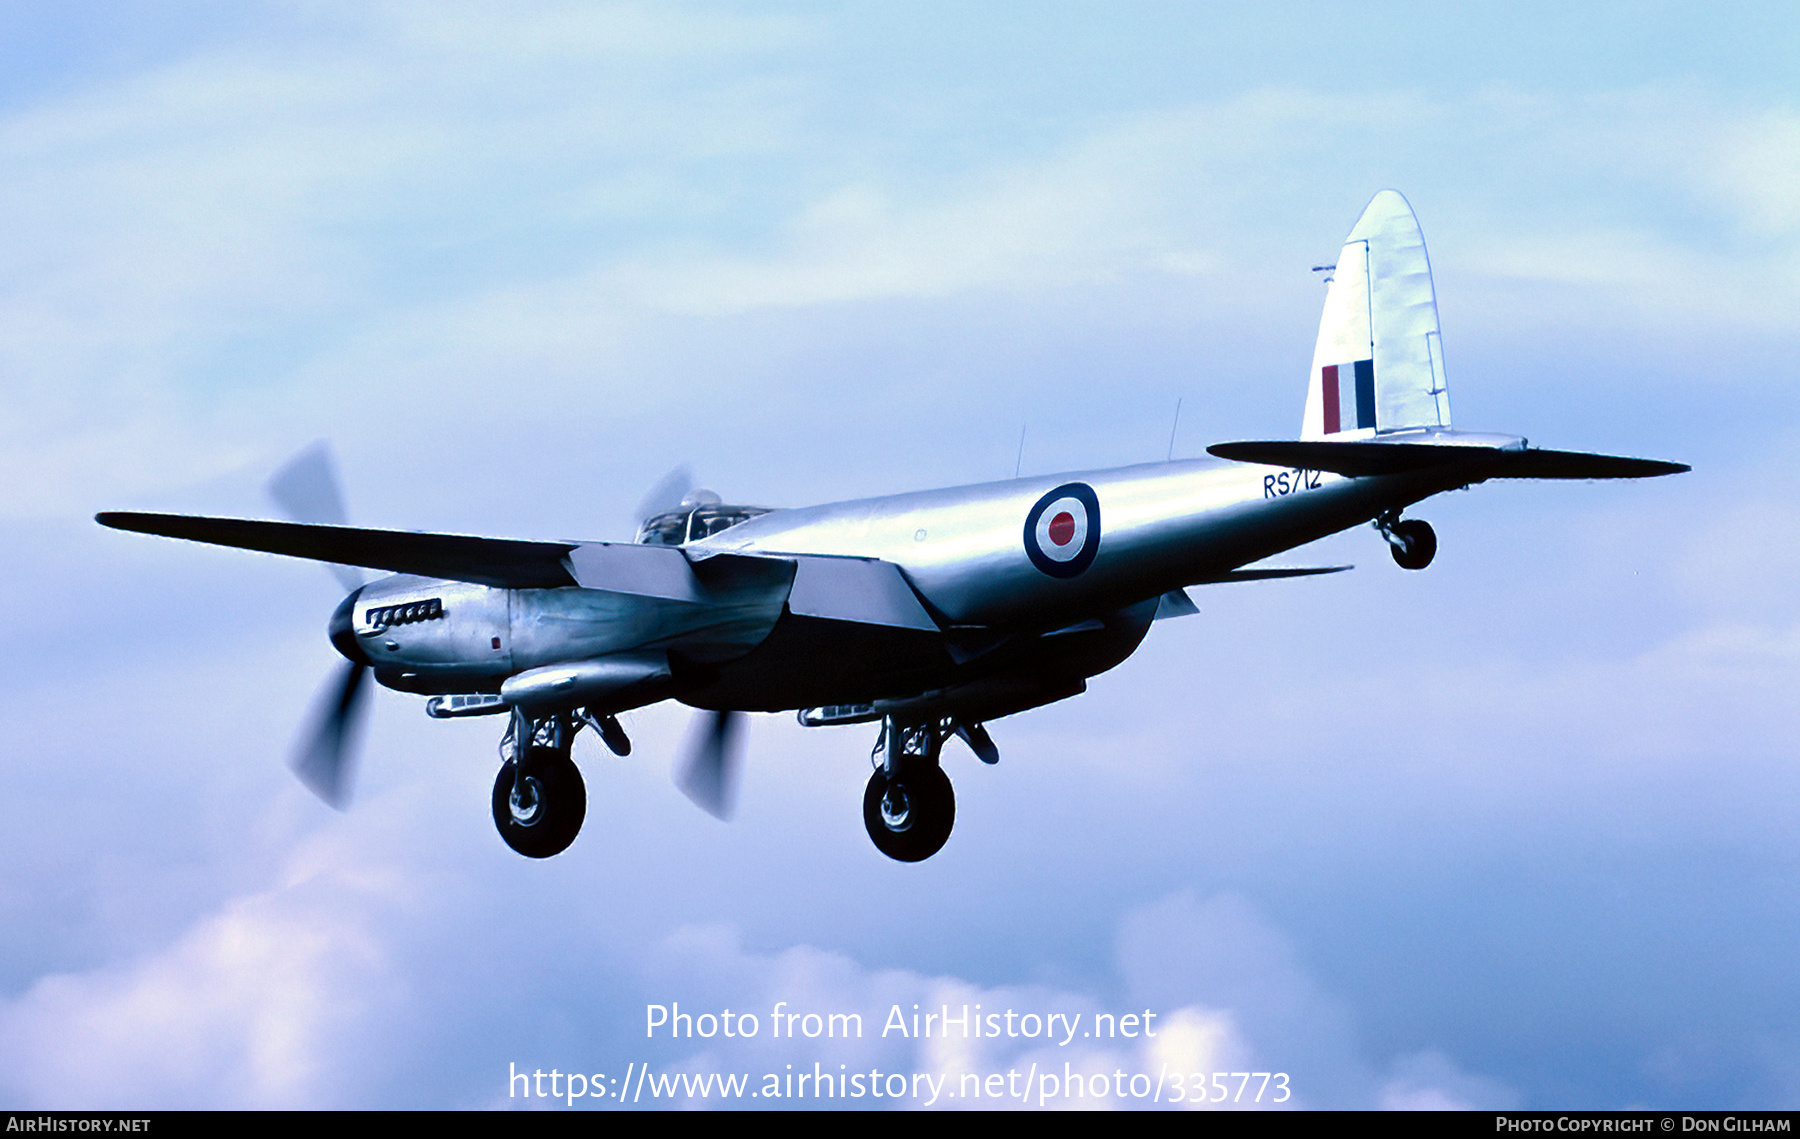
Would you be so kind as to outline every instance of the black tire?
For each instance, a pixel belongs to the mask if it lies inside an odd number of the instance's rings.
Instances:
[[[1402,568],[1410,570],[1422,570],[1431,563],[1437,550],[1437,540],[1433,528],[1423,520],[1412,519],[1398,522],[1393,528],[1394,535],[1402,540],[1400,544],[1389,546],[1396,563]]]
[[[515,762],[510,761],[501,768],[495,783],[492,801],[494,820],[502,838],[516,853],[533,858],[549,858],[563,851],[575,840],[585,818],[586,800],[585,784],[575,763],[565,754],[540,751],[533,756],[525,783],[527,792],[537,794],[531,810],[515,810],[512,802]]]
[[[865,792],[863,808],[866,829],[875,845],[884,855],[902,862],[918,862],[930,857],[943,847],[953,829],[955,814],[954,792],[950,781],[938,765],[930,765],[904,771],[896,783],[896,802],[889,806],[899,806],[898,818],[894,810],[883,811],[883,802],[889,793],[889,781],[884,771],[878,768],[872,775]]]

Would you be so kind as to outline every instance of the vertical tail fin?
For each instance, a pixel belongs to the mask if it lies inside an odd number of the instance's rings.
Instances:
[[[1301,435],[1301,439],[1355,439],[1407,428],[1452,426],[1434,289],[1422,234],[1409,205],[1399,192],[1384,189],[1373,198],[1348,236],[1330,279],[1315,350]]]

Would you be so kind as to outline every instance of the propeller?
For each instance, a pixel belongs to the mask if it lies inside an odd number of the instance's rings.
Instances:
[[[651,518],[680,508],[689,492],[695,488],[694,476],[691,467],[684,463],[673,468],[648,489],[636,508],[634,521],[639,525]]]
[[[367,702],[368,666],[346,661],[320,692],[306,729],[302,732],[291,766],[297,777],[324,802],[338,810],[347,808],[355,769],[354,743],[359,737]]]
[[[705,711],[696,716],[681,758],[677,762],[674,774],[675,784],[693,803],[716,818],[726,821],[734,809],[743,730],[743,714],[729,711]],[[685,463],[675,466],[647,490],[635,509],[635,520],[640,529],[649,519],[693,505],[700,495],[710,496],[708,492],[698,492],[691,466]]]
[[[730,711],[707,711],[696,716],[686,751],[676,770],[675,781],[679,789],[696,805],[718,819],[728,820],[735,805],[737,777],[740,766],[744,713]]]
[[[369,668],[356,643],[351,616],[354,592],[364,584],[363,572],[353,567],[328,563],[327,567],[352,596],[340,604],[330,623],[331,642],[348,658],[323,685],[299,737],[290,765],[297,777],[325,803],[341,811],[348,805],[355,767],[355,752],[367,703]],[[320,439],[297,454],[273,474],[264,488],[284,516],[295,522],[332,525],[347,525],[347,516],[328,442]]]
[[[302,450],[272,475],[265,487],[267,493],[288,520],[304,523],[347,526],[347,516],[328,442],[319,440]],[[327,563],[330,570],[346,590],[354,590],[365,583],[361,571],[353,567]]]

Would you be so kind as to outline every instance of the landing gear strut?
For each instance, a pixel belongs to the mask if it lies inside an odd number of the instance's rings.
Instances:
[[[562,852],[574,841],[585,818],[586,800],[585,784],[569,753],[574,729],[569,717],[559,712],[537,719],[515,708],[512,725],[500,746],[504,762],[495,781],[492,803],[494,819],[503,841],[517,853],[534,858],[547,858]]]
[[[1389,511],[1376,519],[1374,524],[1390,545],[1390,551],[1396,563],[1403,569],[1420,570],[1426,568],[1434,559],[1437,548],[1437,541],[1434,530],[1427,522],[1418,519],[1400,520],[1397,511]]]
[[[871,758],[877,764],[864,793],[864,820],[870,837],[881,852],[898,861],[915,862],[928,858],[942,848],[954,826],[955,808],[953,787],[938,763],[943,741],[956,729],[943,722],[903,725],[888,717]]]

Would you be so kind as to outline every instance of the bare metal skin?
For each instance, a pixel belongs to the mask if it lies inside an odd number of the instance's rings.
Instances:
[[[1632,479],[1686,471],[1679,463],[1530,449],[1522,438],[1452,429],[1428,262],[1415,219],[1400,195],[1383,190],[1350,233],[1329,288],[1300,439],[1217,444],[1210,458],[1087,471],[779,510],[730,506],[701,491],[644,517],[637,543],[541,542],[348,528],[322,451],[296,459],[273,488],[295,523],[107,512],[96,519],[109,527],[309,558],[389,574],[352,589],[330,620],[330,638],[347,660],[295,765],[305,781],[335,806],[348,796],[347,743],[369,676],[388,688],[427,696],[431,716],[509,715],[493,812],[506,843],[533,858],[557,854],[574,839],[585,813],[585,788],[568,752],[574,734],[589,726],[619,755],[631,748],[616,713],[672,698],[705,711],[707,725],[678,782],[696,802],[721,817],[730,810],[732,742],[741,712],[794,710],[808,727],[880,721],[882,728],[863,811],[872,840],[889,857],[916,862],[941,848],[954,822],[954,794],[938,763],[943,742],[957,735],[986,763],[999,759],[985,723],[1083,692],[1087,679],[1127,659],[1157,619],[1195,612],[1186,587],[1345,570],[1259,566],[1263,560],[1351,527],[1374,523],[1403,569],[1424,569],[1437,548],[1430,526],[1401,512],[1437,493],[1494,479]]]

